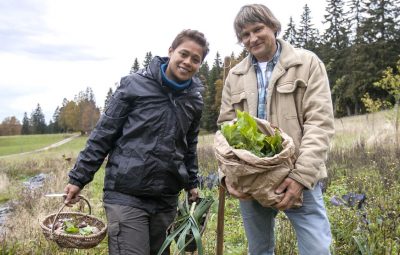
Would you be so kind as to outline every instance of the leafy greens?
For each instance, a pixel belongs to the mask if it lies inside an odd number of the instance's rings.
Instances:
[[[282,139],[279,129],[275,129],[274,135],[268,136],[260,132],[257,126],[257,124],[254,118],[246,112],[244,112],[237,110],[237,120],[234,124],[225,123],[222,125],[221,130],[222,133],[227,140],[230,146],[237,149],[244,149],[249,151],[259,157],[271,157],[279,153],[283,150]]]

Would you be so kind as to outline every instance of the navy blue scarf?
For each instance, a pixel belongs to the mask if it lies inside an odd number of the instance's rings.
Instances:
[[[192,79],[187,80],[182,83],[178,83],[168,78],[165,73],[167,68],[167,63],[161,65],[161,72],[162,80],[163,84],[174,90],[180,91],[189,87],[192,81]]]

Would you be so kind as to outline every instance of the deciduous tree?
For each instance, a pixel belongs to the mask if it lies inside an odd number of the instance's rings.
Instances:
[[[0,125],[0,134],[1,136],[20,135],[21,133],[22,126],[20,122],[15,116],[10,116],[12,117],[6,117],[2,122]]]

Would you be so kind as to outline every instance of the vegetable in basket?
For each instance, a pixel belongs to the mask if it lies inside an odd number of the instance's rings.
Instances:
[[[84,221],[79,221],[76,219],[59,219],[55,224],[54,228],[56,233],[74,234],[79,235],[84,235],[84,236],[98,233],[99,229],[95,226],[91,226],[83,220]],[[52,228],[52,224],[47,225],[50,229]]]

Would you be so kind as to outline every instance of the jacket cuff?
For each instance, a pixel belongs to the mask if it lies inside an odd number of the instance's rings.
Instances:
[[[306,180],[303,178],[301,176],[296,169],[294,169],[289,173],[288,177],[294,180],[303,185],[306,189],[313,190],[317,182],[316,180]]]
[[[80,182],[75,179],[71,178],[70,178],[68,183],[74,185],[78,186],[80,189],[83,189],[84,185]]]

